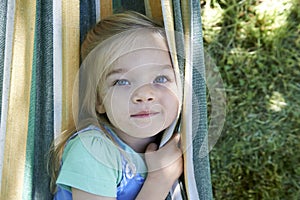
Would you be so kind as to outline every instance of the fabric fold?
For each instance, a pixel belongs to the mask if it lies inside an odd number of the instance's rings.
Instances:
[[[184,175],[173,187],[167,199],[212,199],[208,146],[205,67],[200,4],[200,0],[157,0],[153,1],[149,0],[128,1],[120,0],[97,0],[89,1],[69,0],[61,1],[57,0],[49,1],[36,0],[30,1],[15,0],[17,1],[1,1],[0,28],[0,103],[1,107],[0,140],[0,165],[1,199],[52,199],[49,189],[49,177],[46,171],[46,155],[52,140],[62,131],[73,125],[72,99],[77,90],[77,86],[74,82],[80,63],[80,45],[87,31],[100,19],[111,14],[131,10],[137,11],[164,23],[177,81],[181,79],[183,91],[182,112],[178,117],[178,123],[174,122],[166,139],[170,137],[174,130],[178,128],[182,132],[185,168]]]

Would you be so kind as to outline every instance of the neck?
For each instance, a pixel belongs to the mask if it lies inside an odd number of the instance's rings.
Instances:
[[[132,140],[128,142],[126,142],[132,149],[138,153],[144,153],[146,149],[149,144],[156,141],[156,136],[154,136],[150,138],[138,139],[140,138],[136,138],[135,137],[136,141]]]
[[[157,138],[157,135],[153,136],[154,137],[145,138],[141,138],[133,137],[127,134],[122,133],[121,134],[119,130],[114,130],[115,132],[121,140],[122,140],[136,152],[139,153],[144,153],[148,145],[149,144],[155,142]]]

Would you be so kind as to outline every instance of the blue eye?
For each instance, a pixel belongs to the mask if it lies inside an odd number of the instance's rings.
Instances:
[[[165,83],[169,80],[168,79],[166,76],[162,75],[157,77],[156,77],[154,81],[154,83]]]
[[[119,79],[121,80],[116,80],[113,85],[121,86],[130,85],[130,82],[128,80],[124,79]]]

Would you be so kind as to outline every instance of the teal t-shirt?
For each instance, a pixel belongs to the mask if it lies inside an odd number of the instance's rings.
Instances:
[[[110,132],[117,141],[118,145],[116,144],[99,129],[95,127],[91,126],[82,131],[75,137],[68,142],[64,150],[60,172],[56,184],[70,192],[72,187],[97,195],[112,197],[116,197],[117,191],[117,187],[122,178],[122,166],[125,162],[122,162],[122,155],[119,148],[122,148],[138,173],[139,173],[145,178],[147,169],[145,164],[141,156],[132,150],[129,146],[124,143],[111,131]]]

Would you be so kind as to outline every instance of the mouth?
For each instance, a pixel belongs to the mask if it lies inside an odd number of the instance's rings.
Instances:
[[[146,111],[142,111],[140,112],[139,112],[135,114],[130,115],[130,117],[135,118],[148,118],[156,115],[160,113],[158,112]]]

